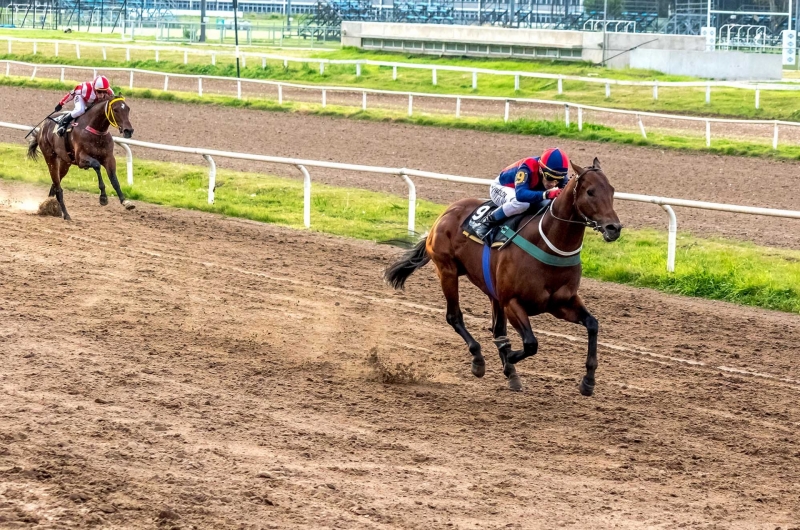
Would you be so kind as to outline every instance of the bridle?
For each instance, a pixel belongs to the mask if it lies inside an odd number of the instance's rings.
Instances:
[[[106,102],[105,114],[106,118],[111,126],[115,128],[119,128],[112,106],[115,103],[119,101],[123,101],[126,99],[123,97],[118,97]]]
[[[544,233],[542,223],[548,212],[555,219],[563,222],[582,225],[587,227],[591,227],[594,231],[602,232],[602,229],[596,221],[592,220],[581,212],[577,204],[577,190],[580,178],[590,171],[597,171],[601,169],[594,166],[588,168],[584,168],[576,177],[573,189],[573,203],[576,210],[585,221],[577,221],[561,218],[555,215],[552,210],[555,202],[557,198],[552,201],[545,212],[540,219],[539,226],[539,233],[542,239],[551,251],[563,257],[573,256],[581,252],[583,244],[575,250],[566,252],[559,249],[553,244],[549,240]]]

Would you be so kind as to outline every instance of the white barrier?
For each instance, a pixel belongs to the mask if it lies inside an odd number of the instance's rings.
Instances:
[[[305,64],[319,64],[320,75],[324,73],[325,65],[354,65],[357,78],[362,75],[362,66],[366,65],[392,68],[394,81],[398,79],[398,68],[431,70],[432,85],[437,85],[437,71],[472,73],[472,89],[477,89],[478,74],[513,77],[515,81],[515,90],[519,90],[519,77],[556,80],[559,94],[563,94],[563,80],[605,85],[606,98],[610,97],[610,85],[653,87],[653,98],[658,100],[658,87],[706,87],[705,102],[710,103],[711,87],[722,87],[756,91],[761,90],[791,91],[800,90],[800,87],[767,81],[734,82],[722,81],[689,81],[685,82],[651,81],[634,81],[525,71],[503,70],[445,65],[435,65],[407,62],[378,61],[361,59],[347,60],[295,57],[243,51],[239,50],[239,55],[245,63],[248,56],[261,60],[261,64],[265,66],[267,60],[282,61],[286,69],[290,62]],[[210,57],[210,64],[216,64],[216,55],[236,57],[237,51],[226,51],[195,49],[167,46],[145,46],[96,42],[70,41],[8,37],[1,37],[8,42],[8,55],[13,53],[13,42],[32,43],[35,48],[38,43],[55,45],[58,56],[58,44],[75,46],[76,58],[80,59],[80,46],[102,48],[105,60],[107,48],[125,50],[127,62],[131,60],[130,50],[138,50],[153,53],[158,63],[160,51],[182,54],[184,63],[187,63],[189,54]]]
[[[642,117],[652,117],[682,121],[703,122],[706,126],[706,145],[711,147],[711,132],[710,123],[761,125],[773,125],[772,144],[774,150],[778,148],[778,126],[800,127],[800,123],[780,120],[754,120],[699,117],[608,108],[570,102],[524,98],[512,98],[466,95],[456,95],[393,91],[386,90],[316,85],[307,85],[278,81],[203,75],[179,74],[139,69],[119,68],[104,68],[103,73],[114,72],[128,73],[129,79],[128,88],[134,89],[134,73],[164,77],[163,88],[167,92],[169,77],[197,80],[198,96],[203,97],[203,80],[220,80],[232,83],[236,81],[236,98],[242,99],[242,84],[268,85],[278,87],[278,104],[284,103],[283,87],[321,91],[322,107],[327,105],[327,91],[362,94],[362,110],[367,110],[366,94],[376,94],[408,98],[408,115],[413,116],[413,97],[452,100],[454,104],[456,118],[461,117],[461,100],[467,100],[504,103],[504,121],[509,122],[510,103],[565,107],[565,126],[570,127],[569,114],[570,107],[579,109],[578,130],[582,132],[583,126],[582,111],[587,110],[598,112],[632,116],[644,139],[648,138]],[[9,76],[10,64],[33,68],[31,80],[44,69],[58,69],[63,83],[65,69],[88,70],[96,76],[97,70],[93,67],[40,64],[6,60],[0,60],[6,63],[6,76]]]
[[[311,177],[306,167],[317,167],[367,173],[400,176],[408,185],[408,234],[415,234],[416,187],[410,177],[416,177],[478,185],[489,186],[493,180],[445,174],[402,168],[380,167],[250,154],[207,149],[159,144],[118,137],[112,138],[126,150],[128,177],[128,184],[133,186],[133,171],[131,146],[174,152],[201,155],[209,165],[208,203],[213,204],[215,200],[214,192],[216,187],[216,165],[212,157],[220,157],[290,165],[297,167],[304,175],[304,226],[308,228],[311,224]],[[800,219],[800,211],[783,210],[660,197],[615,192],[615,199],[649,203],[661,206],[669,215],[667,268],[668,272],[674,272],[677,235],[677,219],[672,206],[746,214]],[[0,127],[29,131],[29,126],[0,122]]]

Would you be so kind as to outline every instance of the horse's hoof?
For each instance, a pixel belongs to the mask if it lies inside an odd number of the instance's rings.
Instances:
[[[472,374],[476,377],[480,378],[484,377],[485,373],[485,361],[481,360],[480,362],[473,360],[471,367]]]
[[[580,393],[584,396],[589,397],[593,395],[595,385],[588,382],[587,378],[585,376],[581,382],[579,386]]]
[[[522,390],[522,385],[520,377],[516,373],[508,379],[508,385],[510,390],[517,392]]]
[[[70,216],[69,215],[65,215],[64,218],[65,221],[70,221],[72,220]]]
[[[122,204],[127,210],[131,210],[135,209],[135,204],[130,201],[126,199]]]
[[[99,200],[100,205],[104,206],[108,205],[108,197],[106,196],[101,196],[100,195]]]

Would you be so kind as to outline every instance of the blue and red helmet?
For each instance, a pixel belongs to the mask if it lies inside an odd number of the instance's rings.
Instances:
[[[559,148],[550,148],[543,153],[539,159],[539,164],[542,171],[546,176],[556,180],[563,180],[568,174],[570,164],[567,154]]]

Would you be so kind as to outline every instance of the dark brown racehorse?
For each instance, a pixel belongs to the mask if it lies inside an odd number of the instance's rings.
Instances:
[[[491,299],[493,314],[492,333],[511,390],[522,390],[521,382],[515,370],[516,363],[537,353],[538,345],[529,320],[530,316],[547,313],[564,320],[585,326],[588,331],[588,354],[586,362],[586,374],[579,387],[581,394],[589,397],[594,391],[597,354],[598,321],[589,312],[577,293],[582,271],[580,264],[563,266],[564,260],[558,266],[545,264],[515,244],[509,244],[501,250],[492,250],[488,256],[486,269],[491,274],[494,296],[484,277],[483,248],[463,235],[461,225],[482,202],[477,199],[464,199],[453,204],[436,220],[428,236],[385,271],[385,280],[396,289],[402,289],[407,278],[416,270],[433,260],[447,303],[446,320],[466,342],[473,357],[472,373],[481,378],[485,373],[485,361],[479,344],[467,331],[459,304],[458,277],[464,275]],[[620,235],[622,227],[613,206],[614,189],[600,168],[599,161],[595,158],[592,168],[583,168],[571,164],[577,176],[572,178],[559,196],[544,213],[522,226],[516,238],[523,238],[548,255],[541,257],[546,261],[554,261],[581,248],[587,226],[601,232],[606,241],[615,241]],[[522,338],[523,350],[513,351],[507,333],[507,318]]]
[[[73,164],[82,169],[94,169],[97,174],[100,191],[100,205],[108,205],[108,200],[100,170],[104,166],[108,177],[122,205],[129,210],[135,208],[134,204],[125,198],[121,190],[116,173],[116,160],[113,153],[114,143],[109,130],[111,126],[118,128],[125,138],[130,138],[134,131],[129,119],[130,108],[123,98],[119,97],[108,101],[96,103],[77,119],[77,124],[63,137],[59,137],[56,133],[57,124],[50,119],[34,133],[29,144],[28,159],[37,160],[37,147],[41,150],[47,163],[51,177],[52,183],[49,195],[57,198],[63,218],[67,220],[71,220],[64,203],[61,182]]]

